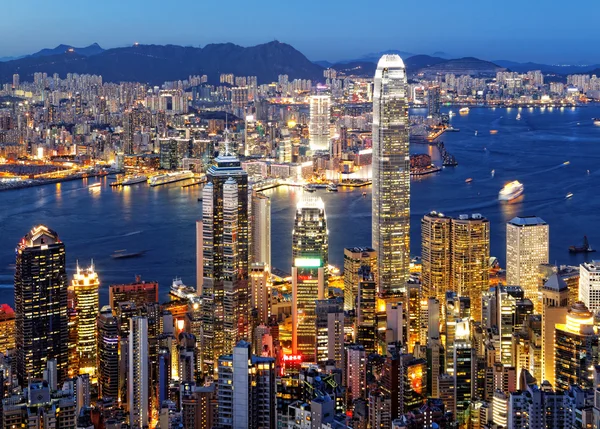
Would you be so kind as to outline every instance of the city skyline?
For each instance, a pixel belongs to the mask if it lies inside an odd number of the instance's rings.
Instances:
[[[488,60],[504,60],[561,63],[600,63],[600,58],[594,48],[595,33],[592,25],[580,25],[578,20],[565,19],[562,9],[557,1],[547,3],[542,10],[535,4],[509,0],[500,8],[480,2],[470,0],[455,8],[441,7],[422,8],[418,3],[400,5],[386,0],[379,6],[389,11],[375,19],[365,19],[354,11],[362,5],[351,0],[343,7],[310,1],[294,9],[289,6],[283,8],[271,0],[262,3],[260,7],[248,8],[237,0],[231,4],[232,14],[222,14],[218,4],[199,4],[187,1],[178,3],[178,10],[185,12],[176,20],[164,20],[164,6],[160,1],[124,3],[111,2],[83,7],[75,1],[65,1],[60,8],[35,0],[30,6],[36,10],[25,27],[16,20],[7,21],[0,31],[0,38],[12,41],[0,51],[0,58],[25,55],[63,43],[84,46],[96,42],[105,48],[128,46],[136,42],[147,44],[173,44],[192,46],[229,42],[245,46],[262,43],[275,39],[291,44],[313,61],[323,60],[336,61],[358,58],[371,52],[380,52],[392,49],[419,54],[447,53],[453,57],[475,56]],[[579,10],[589,17],[600,11],[598,2],[586,0],[578,3]],[[9,3],[5,12],[10,16],[22,13],[17,4]],[[40,44],[40,33],[29,28],[44,28],[44,46]],[[51,20],[68,23],[68,25],[46,25]],[[306,28],[320,28],[320,33],[309,32]],[[560,38],[551,28],[561,28]],[[423,25],[429,25],[430,31],[422,31]],[[120,19],[130,13],[132,20]],[[253,25],[266,21],[270,25]],[[244,14],[236,11],[243,6]],[[401,21],[401,16],[412,17]],[[103,31],[109,25],[111,32]],[[164,31],[157,32],[156,25]]]

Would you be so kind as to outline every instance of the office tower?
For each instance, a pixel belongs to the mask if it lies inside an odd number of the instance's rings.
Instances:
[[[392,343],[404,343],[404,308],[403,303],[400,302],[396,303],[386,303],[386,344]]]
[[[322,198],[305,197],[297,204],[294,227],[292,234],[292,256],[293,260],[292,273],[292,354],[303,354],[305,361],[314,361],[315,343],[315,301],[324,299],[327,295],[328,274],[327,270],[328,262],[328,234],[325,208]]]
[[[79,369],[79,374],[88,374],[93,377],[96,377],[97,335],[97,330],[96,319],[99,308],[99,289],[100,283],[92,261],[92,263],[89,268],[82,271],[77,263],[77,269],[69,288],[69,292],[73,298],[73,305],[76,312],[76,322],[74,327],[76,331],[76,343],[75,347]]]
[[[473,352],[470,335],[469,325],[469,321],[461,319],[457,322],[456,329],[454,347],[454,378],[456,401],[456,414],[458,422],[465,423],[468,419],[468,413],[470,404],[473,394],[473,377],[474,373],[473,360]]]
[[[341,298],[336,299],[322,300],[316,300],[316,330],[315,359],[317,363],[324,366],[330,362],[334,362],[336,367],[340,367],[343,361],[344,343],[344,319],[343,302]]]
[[[137,308],[141,308],[148,303],[158,302],[158,291],[159,287],[157,282],[147,282],[141,280],[141,276],[137,275],[134,283],[115,285],[109,285],[109,304],[111,308],[116,310],[119,306],[119,303],[126,302],[134,303]]]
[[[440,97],[440,86],[430,86],[428,89],[428,96],[427,100],[428,106],[428,116],[435,117],[440,115],[441,102]]]
[[[573,384],[585,389],[593,387],[593,367],[598,364],[598,337],[594,323],[594,314],[581,302],[577,302],[569,309],[566,316],[566,323],[556,325],[555,332],[555,389],[565,391]]]
[[[421,288],[419,283],[408,283],[406,286],[405,298],[406,312],[406,325],[407,329],[406,331],[407,339],[406,343],[407,351],[412,353],[416,344],[420,341],[421,333]]]
[[[358,273],[363,279],[359,282],[358,295],[356,305],[355,332],[355,342],[364,346],[368,354],[376,353],[377,349],[377,338],[376,299],[377,291],[374,276],[369,266],[363,266]]]
[[[119,336],[117,320],[113,315],[110,306],[103,306],[97,318],[97,364],[98,394],[99,398],[111,398],[116,401],[118,397],[119,379]]]
[[[439,397],[439,388],[438,377],[443,371],[444,366],[443,349],[440,336],[440,302],[434,297],[428,299],[427,304],[429,312],[428,315],[428,325],[426,345],[427,363],[428,363],[427,374],[427,383],[429,396],[435,398]]]
[[[215,414],[216,402],[216,387],[215,382],[205,386],[197,386],[192,383],[185,383],[180,387],[181,395],[181,409],[183,429],[212,429],[214,420],[213,415]]]
[[[329,151],[330,125],[330,109],[331,99],[329,95],[310,95],[310,118],[309,129],[310,149],[313,151]]]
[[[229,153],[229,143],[226,138],[224,153],[218,156],[208,170],[206,176],[208,181],[203,190],[202,237],[202,313],[203,325],[201,341],[203,371],[210,374],[216,372],[218,357],[231,351],[239,339],[247,337],[248,317],[249,214],[248,193],[248,177],[237,157]]]
[[[507,285],[516,285],[522,287],[526,297],[536,303],[540,303],[539,288],[539,268],[541,264],[547,264],[549,260],[549,225],[539,217],[530,216],[528,217],[516,217],[507,223],[506,232],[506,277]],[[542,306],[536,306],[540,311]]]
[[[19,74],[13,74],[12,83],[12,89],[14,90],[18,90],[20,87],[20,78]]]
[[[390,428],[392,420],[391,418],[392,412],[391,398],[387,395],[380,391],[374,390],[369,393],[368,398],[368,414],[369,412],[368,424],[370,428]]]
[[[361,345],[352,345],[346,348],[346,376],[347,402],[349,409],[353,409],[353,402],[357,399],[366,399],[366,393],[367,357],[364,347]]]
[[[422,284],[422,295],[425,300],[432,297],[437,298],[440,303],[444,302],[445,293],[451,289],[452,282],[451,273],[451,232],[452,218],[436,212],[431,212],[423,217],[421,221],[422,268],[421,280]]]
[[[268,322],[271,312],[271,304],[270,300],[272,284],[269,266],[264,263],[254,263],[250,265],[250,311],[256,310],[259,325],[260,324],[265,324]]]
[[[542,380],[548,380],[552,386],[555,386],[555,361],[554,357],[555,343],[554,333],[556,324],[565,324],[568,309],[569,293],[567,285],[564,281],[557,273],[551,275],[542,288]]]
[[[489,288],[490,228],[488,220],[479,214],[462,215],[452,220],[451,240],[452,244],[451,258],[452,262],[452,289],[460,296],[469,296],[471,301],[471,317],[476,321],[481,321],[482,315],[481,310],[482,292]]]
[[[16,317],[14,310],[7,304],[0,304],[0,353],[6,354],[8,350],[14,349],[16,345],[15,341],[16,327],[15,325]]]
[[[275,428],[276,414],[275,389],[275,362],[274,358],[254,356],[251,352],[251,344],[241,340],[233,349],[233,354],[221,356],[218,361],[218,427],[225,429],[270,428]]]
[[[196,338],[191,334],[183,332],[178,335],[178,343],[177,349],[179,357],[178,368],[178,380],[181,382],[190,382],[195,381],[196,347]]]
[[[253,193],[252,198],[252,220],[251,224],[252,234],[252,258],[251,262],[256,263],[264,263],[270,268],[272,267],[271,262],[271,202],[268,197],[261,193]]]
[[[355,308],[358,292],[359,284],[362,279],[358,271],[364,266],[370,267],[372,272],[375,273],[376,263],[376,253],[374,249],[367,247],[344,248],[344,310],[350,310]]]
[[[67,285],[65,265],[65,246],[56,233],[43,225],[37,225],[17,244],[16,266],[14,286],[15,297],[16,319],[17,376],[20,384],[24,386],[29,378],[41,378],[48,360],[55,358],[59,384],[66,376],[68,353]]]
[[[130,425],[132,429],[142,429],[149,426],[149,380],[148,357],[148,321],[146,317],[136,316],[130,319],[128,376],[128,402],[130,418]]]
[[[597,312],[600,308],[600,261],[595,261],[585,262],[580,265],[579,290],[579,300],[583,302],[590,311]]]
[[[372,218],[372,246],[377,252],[377,271],[379,291],[384,294],[393,294],[403,291],[409,276],[410,255],[409,250],[410,239],[409,235],[410,219],[410,173],[407,78],[404,63],[398,55],[385,55],[379,60],[375,74],[373,104],[373,156],[372,167],[373,185]]]

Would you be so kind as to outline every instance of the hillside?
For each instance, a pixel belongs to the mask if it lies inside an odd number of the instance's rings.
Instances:
[[[504,71],[507,69],[490,62],[471,57],[464,57],[466,58],[455,59],[444,61],[421,69],[420,72],[427,76],[450,73],[457,75],[467,75],[484,77],[493,76],[500,71]]]

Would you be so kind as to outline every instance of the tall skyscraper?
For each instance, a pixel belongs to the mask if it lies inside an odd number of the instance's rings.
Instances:
[[[490,229],[488,220],[479,214],[462,215],[452,220],[452,231],[451,236],[452,250],[451,254],[452,268],[452,289],[460,296],[470,297],[471,305],[471,317],[476,321],[481,321],[482,297],[483,291],[489,288]]]
[[[430,86],[428,89],[428,96],[427,100],[428,106],[428,115],[432,117],[440,116],[441,99],[440,101],[440,87],[436,85],[437,86]]]
[[[140,316],[135,316],[130,319],[128,378],[128,400],[130,419],[130,427],[133,429],[142,429],[149,426],[149,400],[148,335],[148,318]]]
[[[97,366],[96,358],[97,354],[97,328],[96,319],[99,309],[99,279],[92,263],[88,269],[81,270],[78,264],[69,289],[69,293],[72,297],[72,301],[76,314],[76,321],[74,328],[76,331],[76,341],[75,348],[79,369],[79,374],[88,374],[95,378]]]
[[[315,345],[316,299],[323,300],[327,295],[328,275],[327,271],[328,261],[328,234],[325,207],[322,199],[306,196],[297,204],[292,243],[292,256],[293,260],[292,273],[292,346],[293,354],[302,354],[305,361],[312,361],[314,357]]]
[[[445,293],[452,289],[451,238],[451,229],[452,221],[451,217],[446,216],[441,213],[431,212],[423,217],[421,224],[422,264],[422,295],[425,300],[432,297],[437,298],[440,303],[444,302]]]
[[[319,94],[321,95],[311,95],[310,100],[310,118],[309,129],[310,149],[313,151],[321,150],[322,151],[329,151],[330,125],[330,109],[331,99],[329,95]]]
[[[316,331],[315,358],[316,362],[325,366],[329,360],[335,362],[336,366],[340,368],[343,361],[344,345],[344,319],[343,302],[341,298],[336,299],[316,300]]]
[[[267,324],[271,313],[271,294],[272,284],[269,266],[264,263],[254,263],[250,265],[250,311],[256,311],[259,324]]]
[[[237,157],[229,153],[229,142],[225,141],[225,154],[219,155],[207,172],[207,182],[203,191],[202,238],[202,275],[197,277],[202,278],[202,338],[200,339],[203,371],[208,374],[216,373],[218,357],[231,352],[238,340],[247,338],[248,314],[249,214],[248,197],[248,177]]]
[[[252,216],[251,231],[252,229],[252,258],[251,262],[267,264],[268,268],[272,268],[271,261],[271,202],[268,197],[261,193],[253,193],[251,210]]]
[[[358,273],[363,266],[369,266],[371,273],[375,274],[376,264],[376,254],[375,250],[369,247],[353,247],[344,249],[344,310],[350,310],[355,308],[356,304],[356,299],[358,295],[359,284],[364,277]]]
[[[579,300],[583,302],[590,311],[595,312],[600,310],[600,261],[595,260],[590,262],[585,262],[580,265],[579,290]]]
[[[525,296],[535,303],[541,302],[539,290],[539,268],[541,264],[547,264],[549,260],[549,226],[543,219],[534,216],[516,217],[507,223],[506,236],[506,276],[507,284],[521,286],[525,292]]]
[[[68,353],[67,278],[65,267],[65,245],[60,240],[56,232],[43,225],[37,225],[17,245],[15,280],[16,334],[17,362],[17,377],[22,386],[31,378],[42,378],[48,360],[55,359],[59,384],[66,376]]]
[[[404,63],[398,55],[384,55],[378,62],[374,83],[373,106],[373,161],[372,246],[377,252],[377,272],[379,289],[382,294],[393,294],[403,291],[409,278],[410,210],[410,173],[407,78]]]
[[[97,342],[97,364],[98,386],[98,394],[99,398],[111,398],[116,401],[118,399],[119,379],[119,336],[117,320],[113,315],[110,306],[103,306],[97,319],[97,331],[98,335]]]
[[[569,292],[566,282],[555,272],[545,283],[542,289],[542,359],[542,380],[548,380],[554,387],[555,383],[555,361],[554,357],[555,343],[554,333],[555,327],[558,323],[564,324],[566,320],[566,315],[568,310]]]

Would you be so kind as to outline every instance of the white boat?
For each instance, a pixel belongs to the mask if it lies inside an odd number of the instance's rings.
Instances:
[[[468,114],[470,110],[469,107],[464,107],[459,110],[460,115],[461,114]]]
[[[144,182],[146,182],[148,178],[147,177],[146,175],[135,175],[133,176],[128,176],[122,181],[121,185],[125,186],[132,185]]]
[[[180,181],[190,179],[194,177],[194,173],[190,171],[181,171],[179,172],[173,172],[154,176],[149,179],[149,183],[152,187]]]
[[[524,191],[524,185],[517,181],[512,181],[504,186],[499,193],[498,199],[501,201],[510,201],[520,196]]]
[[[572,197],[573,195],[574,194],[570,192],[566,195],[566,199],[568,199]]]
[[[476,137],[478,135],[478,131],[476,129],[475,134]]]
[[[100,183],[95,183],[93,184],[88,186],[88,189],[96,189],[101,188],[102,184]]]
[[[451,109],[449,112],[449,117],[451,117],[455,116],[455,114]]]
[[[495,175],[495,170],[494,168],[491,172],[491,177],[494,177]]]
[[[327,187],[327,191],[332,192],[338,192],[338,188],[336,184],[334,183],[330,183]]]
[[[184,285],[181,278],[175,278],[173,281],[169,293],[169,294],[178,298],[185,299],[192,295],[196,295],[196,290],[192,287]]]
[[[316,191],[316,187],[314,185],[310,184],[305,184],[303,188],[305,192],[314,192]]]
[[[516,120],[521,120],[521,115],[519,112],[516,117]]]

